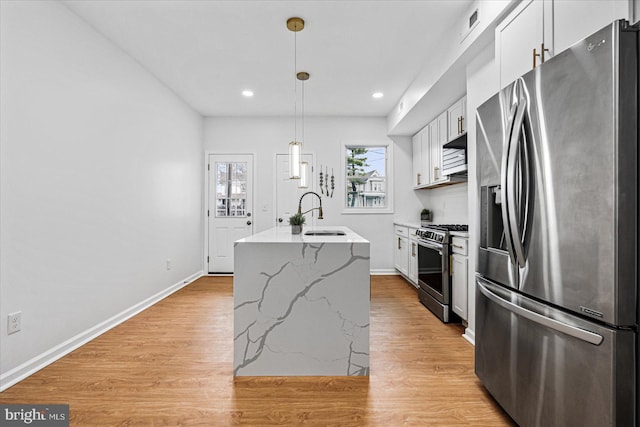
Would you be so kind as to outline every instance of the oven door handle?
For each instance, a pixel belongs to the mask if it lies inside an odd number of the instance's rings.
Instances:
[[[420,241],[418,241],[418,245],[431,249],[435,250],[441,255],[443,254],[442,249],[443,248],[437,245],[430,244],[426,242]]]

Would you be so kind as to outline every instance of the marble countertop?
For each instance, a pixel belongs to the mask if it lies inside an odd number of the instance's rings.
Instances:
[[[419,222],[399,221],[394,221],[395,226],[396,225],[405,226],[411,228],[420,228],[421,226]]]
[[[257,233],[253,235],[236,241],[235,243],[370,243],[365,239],[347,227],[341,226],[327,226],[303,227],[302,234],[291,234],[291,226],[283,226],[281,227],[276,227]],[[346,235],[338,236],[312,236],[304,235],[304,232],[319,230],[342,231]]]

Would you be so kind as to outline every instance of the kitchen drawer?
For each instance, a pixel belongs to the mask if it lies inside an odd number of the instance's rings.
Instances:
[[[406,237],[410,236],[409,235],[409,231],[408,227],[404,226],[395,225],[395,234],[399,236]]]
[[[412,240],[417,240],[417,236],[416,234],[417,228],[410,228],[412,227],[408,228],[409,238]]]
[[[451,246],[452,252],[458,254],[462,255],[467,256],[468,252],[468,239],[454,236],[451,240]]]

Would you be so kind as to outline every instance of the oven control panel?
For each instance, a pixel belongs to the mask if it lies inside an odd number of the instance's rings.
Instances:
[[[416,230],[416,234],[421,240],[436,242],[441,244],[445,242],[446,237],[447,233],[446,231],[436,230],[424,228],[419,228],[421,229]]]

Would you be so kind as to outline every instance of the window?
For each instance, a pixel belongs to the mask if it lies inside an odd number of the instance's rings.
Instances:
[[[343,151],[343,165],[344,187],[345,191],[344,198],[345,207],[343,213],[392,213],[391,182],[391,158],[392,146],[388,144],[345,144]]]
[[[246,215],[247,166],[247,162],[221,163],[215,162],[216,178],[216,217],[242,217]]]

